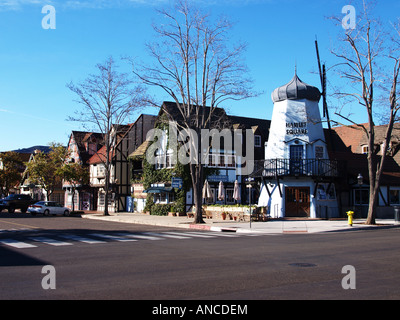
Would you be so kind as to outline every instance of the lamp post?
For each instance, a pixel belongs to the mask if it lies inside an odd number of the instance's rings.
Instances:
[[[363,185],[363,177],[361,173],[360,172],[357,178],[358,184],[359,185],[361,185],[359,186]]]
[[[359,200],[360,211],[360,215],[362,218],[362,188],[361,188],[363,184],[363,177],[361,173],[359,173],[359,175],[357,177],[357,183],[359,186],[359,196],[360,202]]]
[[[249,190],[249,205],[250,221],[250,230],[251,228],[252,213],[251,210],[251,195],[252,183],[254,183],[254,178],[250,177],[249,177],[245,179],[245,181],[247,184],[246,186]]]

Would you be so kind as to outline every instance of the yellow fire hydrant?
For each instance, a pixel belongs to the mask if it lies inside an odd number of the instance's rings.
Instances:
[[[353,219],[354,213],[353,211],[349,211],[347,212],[348,218],[348,225],[351,226],[353,225]]]

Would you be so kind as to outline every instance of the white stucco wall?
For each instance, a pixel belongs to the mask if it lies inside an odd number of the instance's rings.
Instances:
[[[289,159],[289,146],[297,140],[305,146],[304,154],[306,158],[315,158],[313,146],[317,144],[325,146],[324,138],[324,133],[320,115],[318,102],[311,101],[303,99],[304,100],[287,100],[275,103],[273,111],[270,133],[266,150],[266,159]],[[327,159],[326,147],[325,148],[325,156]]]

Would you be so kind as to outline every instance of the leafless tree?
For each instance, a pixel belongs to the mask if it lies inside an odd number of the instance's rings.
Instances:
[[[373,1],[359,0],[360,6],[357,11],[358,15],[355,29],[350,29],[342,33],[341,40],[344,46],[331,52],[342,61],[335,66],[341,78],[346,79],[347,90],[342,90],[337,94],[341,97],[350,98],[350,101],[357,101],[364,109],[368,117],[368,124],[360,124],[353,121],[350,116],[345,116],[339,112],[335,114],[350,122],[363,131],[368,140],[368,165],[370,192],[367,224],[375,224],[376,210],[379,200],[379,190],[383,169],[390,146],[394,125],[399,120],[398,81],[400,66],[400,31],[399,24],[393,24],[390,31],[373,15],[374,9]],[[375,124],[378,112],[383,112],[383,117],[388,125],[383,141],[377,141],[375,131]],[[382,155],[378,156],[378,151],[382,149]],[[341,23],[340,19],[335,20]]]
[[[241,100],[252,96],[252,81],[247,77],[248,70],[242,62],[245,45],[241,44],[234,46],[230,46],[229,32],[232,27],[231,23],[223,18],[216,20],[193,6],[189,1],[181,0],[175,3],[175,8],[171,11],[165,10],[159,11],[161,22],[153,27],[159,41],[147,45],[148,53],[155,63],[151,65],[137,65],[133,63],[133,71],[146,85],[161,88],[176,103],[176,107],[179,111],[177,115],[168,114],[168,110],[164,110],[172,121],[179,117],[178,125],[183,129],[190,129],[195,131],[200,140],[201,130],[212,127],[213,116],[223,103],[229,100]],[[204,223],[202,216],[202,191],[204,167],[198,154],[189,154],[193,158],[198,159],[197,164],[190,164],[190,169],[196,210],[195,223]],[[153,100],[152,105],[157,106],[161,105]],[[197,145],[201,145],[200,141],[196,141]],[[195,149],[197,153],[200,149]]]
[[[104,63],[96,65],[99,74],[92,74],[84,81],[76,85],[71,82],[66,86],[79,97],[76,101],[83,107],[76,111],[74,116],[68,119],[72,121],[78,121],[88,125],[88,124],[100,131],[104,135],[105,148],[104,152],[98,153],[99,157],[105,168],[105,204],[104,215],[109,215],[108,210],[108,197],[110,186],[110,174],[111,170],[113,149],[117,142],[119,127],[139,110],[142,106],[145,94],[143,88],[139,86],[135,86],[129,75],[125,73],[121,73],[117,71],[117,67],[112,57],[109,57]]]

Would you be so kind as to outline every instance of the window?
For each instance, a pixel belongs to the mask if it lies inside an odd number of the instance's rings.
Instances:
[[[167,194],[164,192],[160,193],[158,193],[154,194],[154,203],[167,203]]]
[[[336,196],[334,184],[325,184],[320,184],[318,185],[317,194],[317,199],[320,200],[336,200]],[[329,191],[328,189],[329,186]]]
[[[169,153],[165,154],[157,155],[155,158],[155,167],[157,170],[167,168],[173,168],[172,158],[173,154],[172,153]]]
[[[365,145],[361,147],[361,153],[363,154],[367,154],[369,149],[367,145]]]
[[[236,166],[235,156],[233,155],[229,155],[231,156],[227,156],[227,167],[230,168],[235,168]]]
[[[322,146],[316,146],[315,149],[315,158],[318,159],[323,159],[324,157],[324,147]]]
[[[390,190],[390,204],[396,205],[400,204],[400,190]]]
[[[103,165],[98,165],[97,168],[97,174],[98,178],[100,175],[100,177],[105,176],[105,166]]]
[[[220,155],[219,158],[219,162],[218,166],[223,167],[227,166],[225,164],[225,157],[224,155]]]
[[[94,155],[97,151],[97,144],[95,143],[89,143],[88,146],[88,151],[89,155]]]
[[[175,201],[175,198],[174,193],[170,193],[162,192],[160,193],[155,193],[154,196],[154,203],[159,204],[166,204],[171,203]]]
[[[104,206],[105,202],[105,193],[101,193],[99,194],[99,198],[98,202],[99,206]]]
[[[217,165],[216,160],[216,156],[212,154],[209,154],[209,159],[208,166],[213,167],[215,167]]]
[[[303,159],[303,146],[301,145],[294,145],[290,146],[290,159],[293,160],[298,160]]]
[[[226,190],[226,203],[229,204],[234,204],[235,202],[234,198],[233,197],[234,189],[228,188]]]
[[[261,136],[259,135],[254,135],[254,143],[255,147],[261,147]]]
[[[354,192],[354,204],[357,205],[368,205],[369,203],[369,190],[367,189],[355,189]]]

